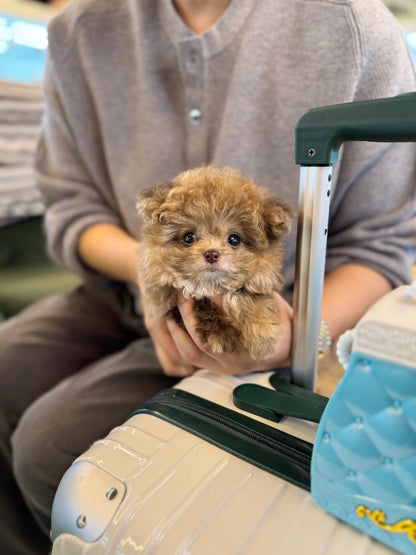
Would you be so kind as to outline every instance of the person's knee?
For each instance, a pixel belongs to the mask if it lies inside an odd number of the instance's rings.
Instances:
[[[29,509],[44,532],[48,535],[50,527],[50,518],[53,500],[56,489],[63,474],[72,461],[71,454],[61,451],[62,438],[55,438],[59,432],[59,426],[54,426],[56,419],[52,418],[42,419],[36,406],[29,408],[23,416],[12,437],[13,469],[16,481]]]

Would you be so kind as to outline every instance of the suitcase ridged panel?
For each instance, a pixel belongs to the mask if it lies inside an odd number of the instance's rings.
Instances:
[[[93,543],[83,542],[63,534],[54,542],[53,555],[135,555],[139,552],[150,555],[169,555],[190,553],[194,555],[270,554],[347,555],[358,553],[365,555],[384,555],[392,551],[354,529],[340,522],[315,505],[309,493],[243,461],[157,417],[141,414],[130,419],[127,425],[117,429],[111,441],[107,438],[95,444],[79,460],[115,471],[113,457],[128,446],[129,457],[134,450],[130,438],[142,438],[147,447],[143,451],[139,443],[135,450],[140,466],[124,480],[127,491],[122,504],[102,536]],[[114,437],[130,437],[119,449],[114,449]],[[83,511],[83,500],[79,498],[79,505],[73,516]],[[88,500],[91,494],[86,486],[83,496]],[[356,545],[356,552],[350,549]],[[151,443],[154,449],[149,452]]]

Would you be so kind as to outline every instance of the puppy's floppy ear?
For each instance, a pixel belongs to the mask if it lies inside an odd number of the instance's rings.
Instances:
[[[145,223],[156,223],[158,220],[161,213],[161,208],[171,190],[174,186],[173,182],[169,182],[151,187],[140,193],[137,200],[137,205],[136,205],[138,213],[142,216]]]
[[[262,211],[262,216],[264,220],[266,234],[270,240],[276,240],[286,235],[290,232],[294,215],[294,211],[280,199],[273,195],[268,195],[263,204]]]

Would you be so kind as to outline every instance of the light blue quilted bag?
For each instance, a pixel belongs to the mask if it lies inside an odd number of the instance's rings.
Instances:
[[[355,328],[354,333],[341,337],[338,350],[340,359],[349,359],[345,375],[328,404],[321,418],[313,450],[311,470],[311,493],[316,502],[327,511],[405,554],[416,554],[416,281],[409,287],[402,287],[387,295],[372,307]]]

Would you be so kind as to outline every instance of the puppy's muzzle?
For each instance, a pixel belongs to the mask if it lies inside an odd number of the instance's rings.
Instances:
[[[220,254],[217,250],[211,249],[209,249],[203,253],[203,256],[206,262],[212,264],[216,263],[219,259],[220,258]]]

